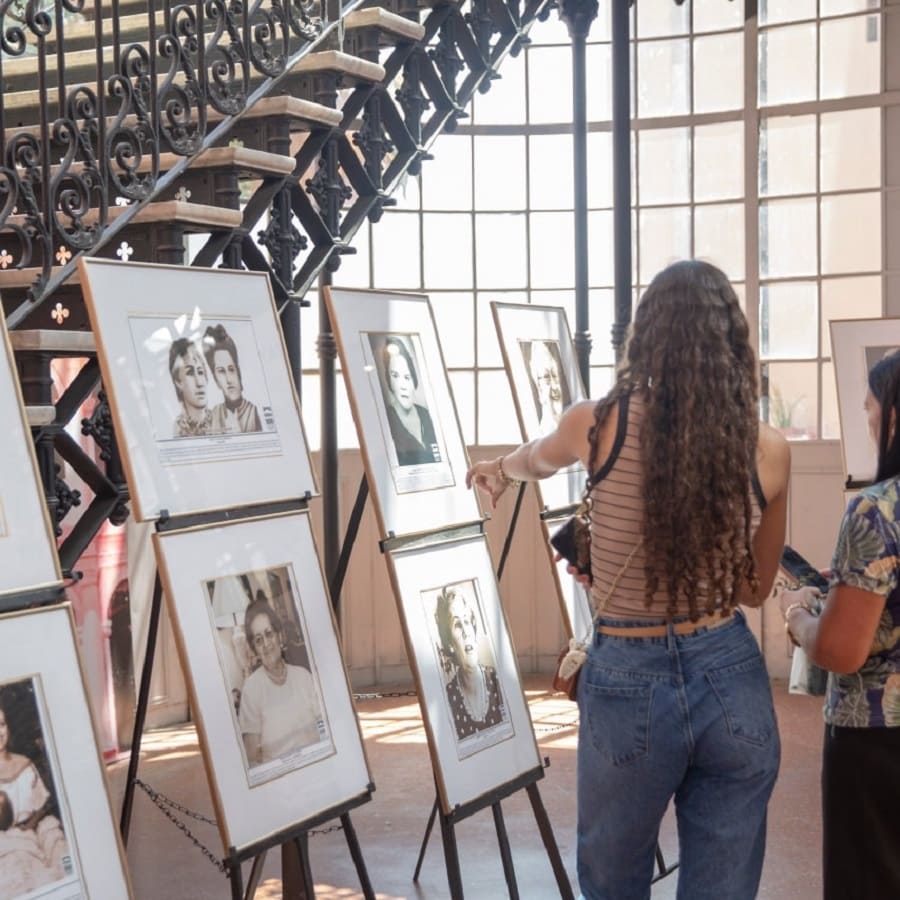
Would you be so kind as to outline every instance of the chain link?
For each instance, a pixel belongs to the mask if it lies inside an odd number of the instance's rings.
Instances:
[[[172,810],[176,810],[196,820],[213,826],[217,824],[214,820],[193,811],[181,805],[153,789],[139,778],[135,778],[135,785],[141,788],[162,812],[202,853],[220,872],[225,873],[227,869],[226,863],[218,857],[190,831],[186,824],[175,816]]]
[[[307,832],[308,836],[319,835],[324,835],[343,830],[342,824],[337,824],[318,829],[312,829]]]
[[[536,733],[547,734],[577,728],[580,719],[577,717],[568,722],[556,725],[534,725],[533,728]]]

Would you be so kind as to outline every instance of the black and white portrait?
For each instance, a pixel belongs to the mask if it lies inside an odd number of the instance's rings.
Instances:
[[[888,345],[881,345],[877,346],[864,346],[865,366],[865,376],[868,377],[868,372],[882,359],[896,352],[900,347]]]
[[[68,811],[64,806],[51,763],[55,750],[51,745],[50,734],[42,722],[39,678],[27,678],[0,685],[0,900],[55,896],[62,887],[65,897],[79,898],[83,896],[74,855],[68,835]]]
[[[334,752],[312,654],[309,648],[301,611],[296,601],[290,568],[284,566],[222,577],[206,583],[220,663],[233,708],[235,726],[242,744],[250,785],[257,785]]]
[[[427,398],[426,374],[413,346],[412,336],[393,334],[368,334],[379,377],[393,447],[400,467],[416,466],[441,462],[444,458]]]
[[[572,400],[561,357],[559,343],[555,340],[520,340],[519,345],[522,353],[529,379],[529,384],[538,420],[538,436],[550,434],[557,427],[562,411],[571,404]]]
[[[512,735],[512,728],[497,670],[496,658],[480,604],[476,580],[465,580],[422,592],[422,601],[425,606],[426,619],[433,623],[434,646],[440,669],[444,674],[447,710],[452,722],[460,760]]]

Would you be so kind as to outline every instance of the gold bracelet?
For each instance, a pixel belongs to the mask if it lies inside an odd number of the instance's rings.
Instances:
[[[502,464],[503,456],[497,458],[498,472],[500,479],[507,487],[514,488],[518,487],[521,483],[520,480],[509,477],[504,470]]]

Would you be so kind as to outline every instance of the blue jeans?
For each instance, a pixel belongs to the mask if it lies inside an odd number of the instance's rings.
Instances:
[[[674,797],[680,846],[678,900],[752,900],[756,895],[764,856],[767,806],[780,762],[780,745],[768,676],[758,645],[740,612],[729,623],[689,635],[646,638],[613,637],[596,633],[580,678],[579,691],[580,728],[578,752],[578,876],[584,900],[647,900],[654,871],[654,854],[660,823],[670,800]],[[607,624],[640,626],[650,623],[600,619]]]

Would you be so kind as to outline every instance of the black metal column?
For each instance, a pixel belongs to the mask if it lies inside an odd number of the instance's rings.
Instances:
[[[576,327],[574,341],[579,369],[586,392],[590,393],[590,360],[591,340],[589,328],[587,170],[586,52],[586,39],[598,11],[598,0],[561,0],[559,8],[561,18],[566,24],[572,43],[573,103],[573,143],[575,274]]]
[[[618,361],[624,348],[625,336],[631,319],[632,289],[631,165],[630,76],[630,45],[629,0],[612,0],[612,68],[613,200],[614,204],[613,221],[614,241],[615,317],[612,332],[612,341]]]

